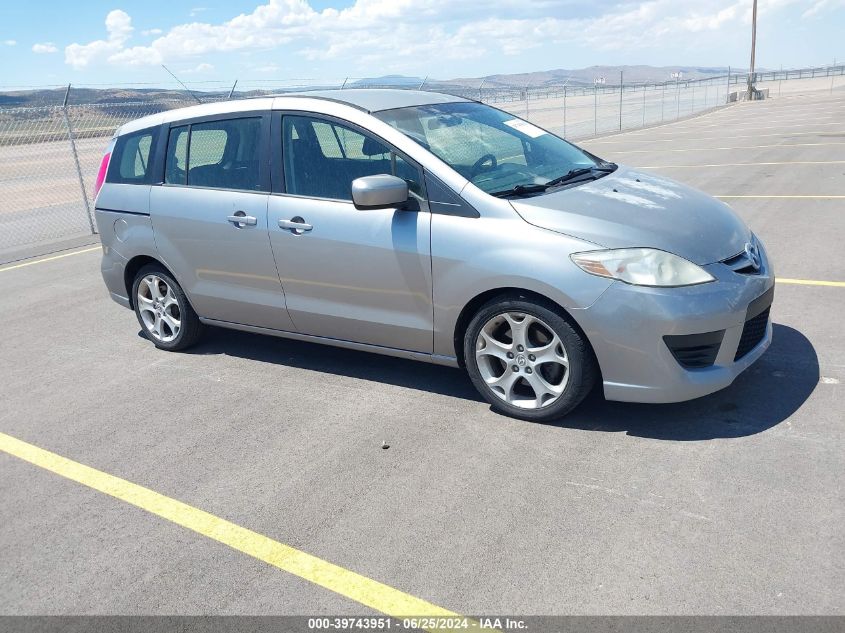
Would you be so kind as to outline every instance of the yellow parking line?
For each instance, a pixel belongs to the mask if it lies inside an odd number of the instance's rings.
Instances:
[[[144,487],[84,465],[0,432],[0,450],[66,478],[135,506],[262,561],[394,618],[414,616],[439,617],[461,617],[455,613],[356,573],[338,566]]]
[[[792,284],[803,285],[818,286],[841,287],[845,287],[845,282],[799,279],[781,278],[777,277],[775,281],[779,284]]]
[[[832,164],[845,164],[845,160],[835,160],[831,161],[783,161],[777,162],[773,161],[769,162],[737,163],[715,164],[678,165],[641,166],[636,168],[641,169],[657,169],[680,168],[726,167],[743,166],[791,165],[809,165]]]
[[[62,254],[36,260],[24,262],[22,263],[0,268],[0,272],[3,272],[46,262],[81,254],[91,252],[97,250],[101,250],[101,246],[97,246],[81,250]]]

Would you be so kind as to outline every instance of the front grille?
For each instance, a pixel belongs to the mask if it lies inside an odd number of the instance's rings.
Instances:
[[[735,272],[739,274],[748,275],[760,275],[760,269],[754,267],[746,253],[744,251],[721,262],[721,263],[725,264]]]
[[[663,337],[668,348],[680,365],[688,369],[697,369],[709,367],[713,365],[718,354],[725,331],[721,330],[707,333],[684,335],[667,335]]]
[[[745,322],[740,340],[735,356],[734,361],[739,360],[747,354],[761,342],[765,335],[770,311],[770,307],[767,307],[763,312]]]

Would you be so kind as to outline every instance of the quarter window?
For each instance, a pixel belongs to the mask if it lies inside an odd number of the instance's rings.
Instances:
[[[159,128],[155,128],[124,135],[119,137],[113,151],[107,176],[107,182],[118,184],[150,184],[152,172],[151,164],[152,150]]]
[[[299,116],[284,116],[283,121],[283,144],[285,188],[287,193],[306,196],[345,200],[351,200],[351,182],[357,178],[370,175],[391,174],[407,180],[411,193],[421,196],[422,191],[420,170],[395,153],[381,141],[343,125],[321,119]]]
[[[165,175],[165,182],[169,184],[186,184],[187,164],[188,130],[188,126],[170,128],[166,158]]]
[[[215,121],[171,128],[170,132],[165,169],[165,183],[238,190],[261,190],[259,160],[260,151],[261,118],[242,118],[222,121]]]

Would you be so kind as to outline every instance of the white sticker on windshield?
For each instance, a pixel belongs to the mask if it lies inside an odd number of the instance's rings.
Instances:
[[[546,131],[526,121],[518,119],[512,119],[503,123],[527,135],[533,139],[548,133]]]

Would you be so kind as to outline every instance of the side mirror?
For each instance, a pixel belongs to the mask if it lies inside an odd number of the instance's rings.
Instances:
[[[384,174],[357,178],[351,182],[352,198],[355,207],[360,210],[370,210],[388,208],[395,208],[404,206],[408,201],[409,193],[407,181],[395,176]]]

